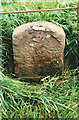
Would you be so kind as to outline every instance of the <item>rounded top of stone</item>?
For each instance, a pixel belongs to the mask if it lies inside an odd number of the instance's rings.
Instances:
[[[57,37],[58,36],[60,35],[62,38],[62,36],[65,37],[65,34],[63,29],[55,24],[51,23],[52,22],[40,21],[36,21],[38,22],[33,22],[24,24],[14,29],[13,35],[15,35],[26,30],[28,29],[26,28],[34,29],[32,30],[39,31],[49,31],[57,34],[58,33]],[[57,33],[57,31],[58,31],[58,32]]]

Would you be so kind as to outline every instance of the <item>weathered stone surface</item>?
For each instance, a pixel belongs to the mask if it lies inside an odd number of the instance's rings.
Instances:
[[[34,22],[25,24],[20,26],[15,29],[14,28],[13,37],[13,49],[14,57],[15,69],[15,73],[17,77],[34,77],[32,78],[43,76],[52,75],[56,73],[60,73],[61,70],[62,72],[62,67],[64,64],[63,59],[63,55],[65,44],[65,34],[62,28],[61,28],[56,25],[49,22],[41,21],[37,21],[39,22]]]

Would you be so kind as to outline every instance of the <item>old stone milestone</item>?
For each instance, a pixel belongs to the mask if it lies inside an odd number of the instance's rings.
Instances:
[[[50,75],[52,76],[56,73],[61,73],[62,69],[64,65],[63,56],[65,44],[65,34],[62,28],[56,25],[49,22],[41,21],[37,21],[39,22],[34,22],[25,24],[20,26],[15,29],[14,30],[12,38],[13,38],[13,49],[14,59],[15,69],[15,73],[17,77],[36,78],[40,78],[38,77]]]

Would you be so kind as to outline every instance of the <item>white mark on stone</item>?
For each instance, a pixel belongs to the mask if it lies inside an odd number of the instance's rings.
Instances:
[[[34,45],[32,42],[30,45],[29,43],[30,47],[31,47],[35,46]]]
[[[37,39],[35,38],[33,38],[33,41],[37,42]]]
[[[51,38],[51,36],[49,35],[47,35],[47,38]]]
[[[61,40],[59,39],[56,40],[59,42],[61,42]]]
[[[46,31],[45,30],[45,28],[43,27],[35,27],[35,26],[31,29],[36,30]]]

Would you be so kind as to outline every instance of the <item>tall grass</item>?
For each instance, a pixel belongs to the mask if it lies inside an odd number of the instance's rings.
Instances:
[[[66,71],[61,77],[55,77],[50,78],[50,76],[48,76],[41,80],[41,82],[42,84],[29,83],[23,82],[9,78],[3,75],[2,83],[3,93],[2,100],[3,104],[2,115],[3,118],[9,118],[7,119],[15,118],[13,119],[17,118],[21,119],[25,118],[29,119],[27,118],[57,118],[55,119],[64,118],[74,119],[78,117],[78,78],[76,75],[74,78],[74,74],[77,74],[78,71],[75,68],[75,70],[70,72],[69,75]],[[63,80],[60,79],[63,77]],[[64,76],[65,74],[66,76],[66,77]]]

